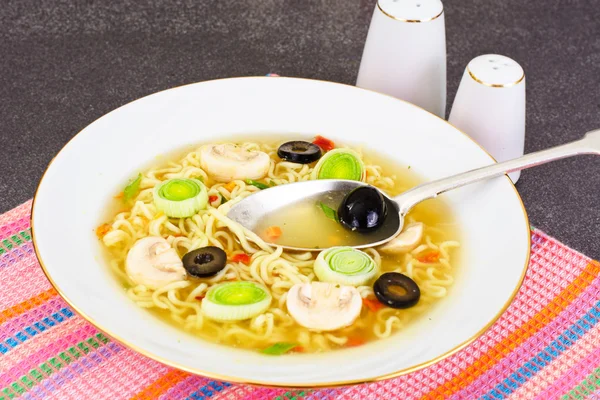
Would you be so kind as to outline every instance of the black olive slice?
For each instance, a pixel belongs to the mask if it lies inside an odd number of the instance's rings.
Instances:
[[[190,251],[183,256],[182,260],[184,267],[189,275],[196,277],[206,277],[215,275],[224,268],[227,262],[227,256],[224,250],[214,246],[209,246]]]
[[[387,204],[381,192],[373,187],[363,186],[353,190],[345,196],[338,209],[338,217],[343,226],[351,230],[366,233],[374,231],[382,226],[387,216]]]
[[[322,154],[321,148],[315,144],[303,141],[291,141],[285,143],[280,146],[277,153],[280,158],[292,162],[302,164],[309,164],[319,159]]]
[[[420,300],[420,290],[417,284],[410,278],[402,274],[394,272],[389,272],[381,275],[376,281],[373,286],[375,295],[380,302],[390,307],[401,309],[412,307]]]

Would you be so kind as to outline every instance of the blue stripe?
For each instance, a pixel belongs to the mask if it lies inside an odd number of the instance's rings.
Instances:
[[[231,386],[231,384],[227,382],[210,381],[208,384],[202,387],[198,390],[189,395],[185,400],[204,400],[209,398],[216,392],[220,392],[225,388]]]
[[[60,314],[56,313],[54,313],[51,315],[52,317],[53,318],[60,323],[61,322],[63,322],[64,318]]]
[[[22,331],[17,332],[13,337],[6,339],[4,343],[0,343],[0,354],[5,354],[11,349],[16,347],[30,338],[45,330],[55,326],[60,323],[73,316],[73,313],[67,308],[62,308],[59,312],[63,314],[55,313],[51,315],[57,321],[54,321],[48,317],[44,317],[39,321],[37,321],[30,326],[23,328]]]
[[[33,324],[40,332],[42,332],[46,330],[46,327],[42,324],[39,322],[37,322]]]
[[[35,336],[38,332],[31,327],[29,326],[30,327],[27,327],[23,330],[30,336]]]
[[[570,347],[588,331],[600,321],[600,301],[598,301],[583,317],[568,328],[555,340],[535,356],[527,362],[481,398],[485,400],[491,400],[504,399],[515,391],[525,382],[521,376],[525,376],[529,379],[543,368],[548,365],[563,352]]]

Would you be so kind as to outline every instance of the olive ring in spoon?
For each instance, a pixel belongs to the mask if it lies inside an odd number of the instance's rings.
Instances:
[[[402,231],[405,216],[416,204],[448,191],[473,183],[572,156],[584,154],[600,154],[600,129],[587,133],[582,139],[548,149],[528,154],[518,158],[472,170],[417,186],[393,198],[384,195],[389,211],[383,226],[371,233],[362,235],[364,242],[351,247],[360,248],[379,246],[389,241]],[[348,193],[357,187],[368,186],[364,182],[329,179],[305,181],[273,187],[249,196],[232,206],[227,216],[250,230],[255,230],[261,220],[271,213],[302,201],[313,201],[317,204],[324,199],[340,201]],[[318,251],[323,249],[286,246],[281,247],[291,250]],[[273,242],[268,244],[275,246],[281,246]]]

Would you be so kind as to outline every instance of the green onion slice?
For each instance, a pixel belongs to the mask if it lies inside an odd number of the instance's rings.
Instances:
[[[325,154],[319,161],[315,167],[311,175],[311,179],[340,179],[360,181],[364,178],[365,166],[358,153],[349,149],[341,148],[332,150]]]
[[[208,202],[208,194],[205,185],[200,181],[196,179],[171,179],[155,186],[153,194],[154,198],[154,203],[158,210],[164,212],[168,217],[183,218],[192,216],[202,209],[206,209]]]
[[[142,174],[140,173],[137,177],[126,186],[123,192],[123,201],[127,202],[133,198],[138,194],[140,190],[140,186],[142,178]]]
[[[266,288],[254,282],[229,282],[216,285],[209,289],[206,296],[202,301],[201,309],[204,315],[216,321],[238,321],[248,319],[265,312],[269,307],[271,303],[272,297]]]
[[[374,260],[367,254],[359,250],[354,249],[350,247],[332,247],[320,253],[315,261],[314,267],[314,271],[319,280],[323,282],[339,283],[345,285],[358,286],[366,284],[378,273],[378,267]]]
[[[278,342],[267,348],[262,350],[261,352],[265,354],[272,355],[282,355],[292,350],[298,346],[297,344],[293,343]]]
[[[262,190],[270,188],[271,186],[268,185],[251,179],[247,179],[246,178],[245,183],[256,187]]]

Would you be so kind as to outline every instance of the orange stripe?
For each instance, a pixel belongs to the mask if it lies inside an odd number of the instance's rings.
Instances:
[[[452,394],[472,383],[475,379],[500,361],[504,357],[529,338],[534,335],[556,317],[590,285],[600,272],[600,264],[596,261],[591,261],[577,278],[570,284],[545,307],[536,314],[529,320],[492,348],[485,354],[481,356],[468,367],[452,379],[422,397],[422,399],[440,399]]]
[[[41,293],[34,297],[30,298],[23,302],[22,302],[0,312],[0,325],[8,320],[28,311],[38,306],[47,301],[51,298],[57,295],[57,293],[53,287]]]
[[[131,400],[155,400],[162,394],[175,385],[191,375],[187,373],[179,370],[173,369],[155,381],[140,392],[139,392],[134,396],[129,399]]]

